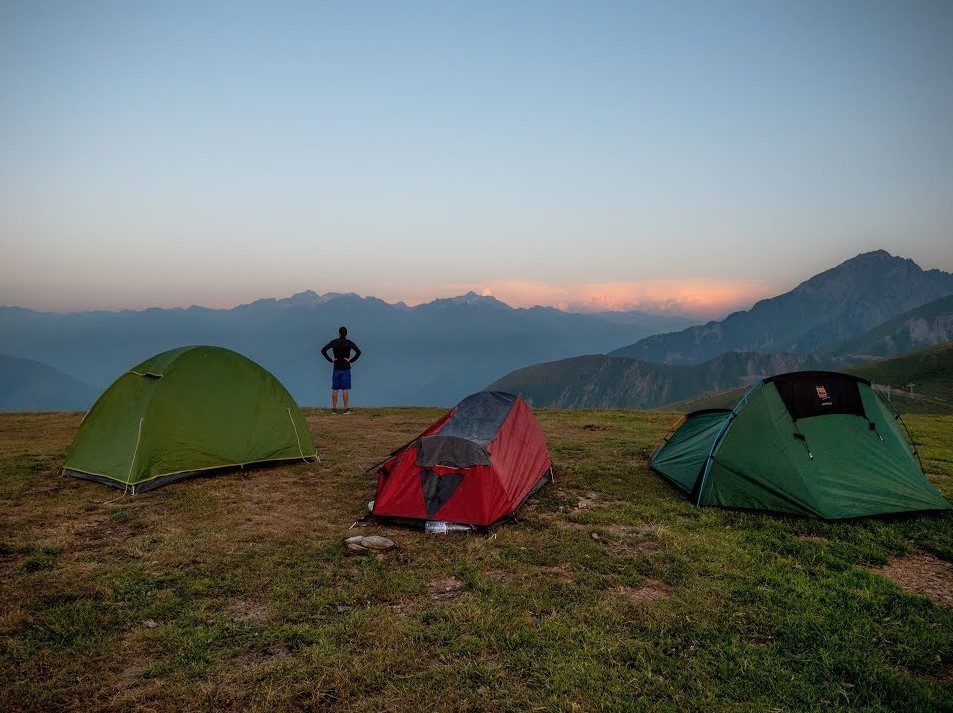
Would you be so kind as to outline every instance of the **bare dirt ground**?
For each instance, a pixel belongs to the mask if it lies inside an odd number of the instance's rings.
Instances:
[[[873,568],[874,571],[896,583],[907,592],[928,598],[938,604],[953,608],[953,563],[942,560],[923,552],[917,552],[910,555],[893,559],[885,566]]]
[[[647,579],[638,587],[631,587],[621,586],[615,587],[613,591],[632,602],[637,603],[656,601],[670,598],[670,596],[663,583],[654,579]]]

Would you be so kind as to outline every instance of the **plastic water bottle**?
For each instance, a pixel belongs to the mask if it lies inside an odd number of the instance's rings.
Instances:
[[[429,534],[446,535],[452,533],[468,533],[472,532],[474,528],[470,525],[440,521],[426,521],[425,526],[425,532]]]
[[[466,533],[468,534],[474,531],[473,526],[465,524],[453,523],[447,523],[447,532],[450,533],[456,532],[457,533]]]
[[[443,521],[431,521],[427,520],[425,524],[425,531],[427,534],[444,535],[448,534],[448,523]]]

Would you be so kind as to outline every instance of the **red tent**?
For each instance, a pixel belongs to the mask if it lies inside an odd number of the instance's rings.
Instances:
[[[379,517],[413,521],[441,521],[489,527],[511,517],[517,508],[551,478],[552,462],[540,427],[530,407],[521,397],[501,392],[482,391],[467,397],[412,441],[392,454],[379,469],[378,487],[372,514]]]

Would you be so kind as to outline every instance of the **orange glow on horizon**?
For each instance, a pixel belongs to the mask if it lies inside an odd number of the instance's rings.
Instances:
[[[515,308],[546,306],[570,312],[635,311],[684,316],[701,320],[718,319],[733,311],[749,308],[757,300],[773,296],[778,292],[767,283],[759,281],[728,281],[673,279],[638,282],[623,282],[556,284],[524,280],[503,280],[478,283],[459,283],[425,286],[410,291],[394,286],[381,286],[379,290],[357,292],[362,297],[376,297],[390,303],[401,301],[411,306],[430,302],[435,299],[456,297],[471,292],[487,297],[491,296]],[[75,297],[67,309],[57,302],[21,304],[17,306],[41,311],[70,312],[93,310],[128,310],[185,308],[194,305],[212,309],[228,309],[260,299],[285,299],[290,293],[265,296],[253,289],[242,295],[226,297],[211,291],[192,295],[184,301],[165,299],[145,292],[116,306],[113,299],[95,290],[85,290],[82,303]],[[330,288],[327,292],[345,292],[349,290]],[[295,286],[296,291],[306,291],[307,286]]]
[[[749,308],[757,300],[772,296],[769,285],[760,281],[728,281],[671,279],[633,282],[587,283],[568,285],[560,285],[531,281],[492,281],[474,285],[448,285],[427,295],[420,294],[401,297],[409,306],[428,302],[438,297],[453,297],[471,291],[484,296],[492,296],[513,307],[551,306],[565,311],[586,312],[640,310],[650,312],[713,319],[737,310]]]

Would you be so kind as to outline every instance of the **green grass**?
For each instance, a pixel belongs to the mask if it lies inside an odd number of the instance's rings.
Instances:
[[[434,409],[374,409],[345,418],[309,410],[307,418],[323,461],[185,481],[129,499],[103,486],[57,475],[79,417],[72,414],[0,415],[0,710],[253,710],[685,711],[953,710],[953,609],[906,591],[875,568],[915,551],[953,562],[953,516],[926,515],[836,523],[696,508],[645,467],[646,455],[679,415],[670,412],[538,411],[553,456],[557,478],[527,505],[517,523],[497,529],[491,537],[431,537],[419,531],[362,523],[349,530],[374,495],[374,479],[361,473],[443,413]],[[910,416],[907,420],[930,478],[953,499],[953,416]],[[356,533],[389,535],[400,547],[382,557],[346,555],[341,541]],[[431,583],[452,577],[463,584],[458,597],[438,599]]]

